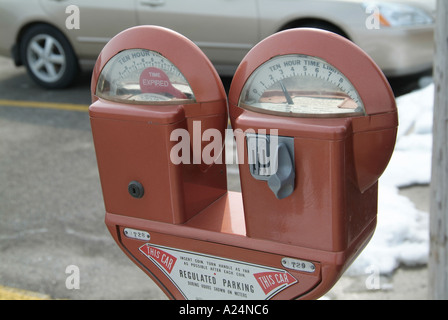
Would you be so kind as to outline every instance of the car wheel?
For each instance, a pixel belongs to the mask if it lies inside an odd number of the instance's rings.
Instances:
[[[79,69],[76,56],[69,42],[61,32],[54,28],[48,25],[36,25],[25,32],[20,43],[21,58],[31,78],[38,84],[43,87],[53,89],[66,87],[71,84],[76,77]]]

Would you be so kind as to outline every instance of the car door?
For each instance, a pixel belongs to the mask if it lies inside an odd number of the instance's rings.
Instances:
[[[245,55],[259,40],[257,5],[257,0],[136,0],[137,14],[138,23],[163,26],[179,32],[197,44],[210,59],[221,74],[232,74],[236,67]]]
[[[126,0],[75,0],[71,1],[61,0],[40,0],[41,5],[54,24],[68,37],[80,59],[96,59],[98,55],[106,43],[114,36],[125,29],[136,25],[135,0],[130,1]],[[74,20],[79,18],[78,24],[75,28]],[[73,11],[73,4],[77,12]]]

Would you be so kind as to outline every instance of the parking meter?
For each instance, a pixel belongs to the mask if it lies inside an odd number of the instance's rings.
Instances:
[[[119,34],[104,47],[95,66],[92,83],[93,103],[90,109],[91,123],[101,179],[106,211],[154,221],[178,224],[183,223],[226,192],[225,164],[210,166],[201,159],[203,144],[200,138],[208,128],[213,128],[223,133],[227,125],[227,100],[223,86],[213,67],[195,45],[178,34],[165,29],[153,27],[141,27],[127,30]],[[174,149],[181,137],[176,132],[189,133],[184,140],[188,147],[183,151]],[[190,137],[199,136],[199,142],[194,140],[186,141]],[[181,156],[183,161],[181,165],[176,164]]]
[[[347,267],[369,240],[375,230],[377,213],[377,182],[388,163],[394,148],[398,123],[398,118],[394,95],[385,77],[377,66],[364,52],[351,42],[333,33],[312,29],[293,29],[273,35],[255,46],[244,59],[235,74],[229,94],[229,110],[232,126],[240,137],[236,139],[249,162],[239,165],[245,216],[247,236],[292,245],[316,252],[312,260],[322,263],[322,282],[326,281],[324,272],[339,273]],[[270,165],[275,165],[274,170],[267,170]]]
[[[397,114],[393,95],[384,77],[372,60],[349,41],[330,33],[308,29],[282,32],[266,39],[252,49],[237,69],[229,93],[229,107],[221,80],[209,60],[190,40],[171,30],[153,26],[141,26],[126,30],[116,36],[105,46],[96,63],[92,78],[92,103],[89,112],[106,212],[105,222],[111,234],[123,252],[151,278],[172,299],[316,299],[328,291],[372,236],[376,223],[377,181],[387,164],[393,149],[397,126]],[[242,160],[239,164],[242,192],[228,192],[223,144],[228,121],[228,113]]]

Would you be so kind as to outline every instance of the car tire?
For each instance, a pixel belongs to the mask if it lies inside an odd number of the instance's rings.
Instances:
[[[40,24],[32,27],[24,32],[20,42],[20,49],[21,59],[26,68],[29,75],[37,84],[45,88],[52,89],[64,88],[72,84],[78,74],[79,70],[77,58],[69,42],[63,34],[55,28],[48,25]]]

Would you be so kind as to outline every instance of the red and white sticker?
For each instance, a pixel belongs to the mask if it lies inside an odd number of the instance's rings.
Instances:
[[[179,90],[174,87],[170,81],[169,77],[164,71],[158,68],[152,67],[148,67],[141,72],[140,79],[140,86],[142,93],[151,93],[160,94],[167,93],[171,95],[176,98],[182,99],[186,99],[186,96]]]
[[[188,251],[146,243],[139,248],[140,252],[152,261],[172,282],[187,299],[203,299],[216,300],[239,299],[268,299],[297,282],[295,278],[285,270],[259,265]]]

